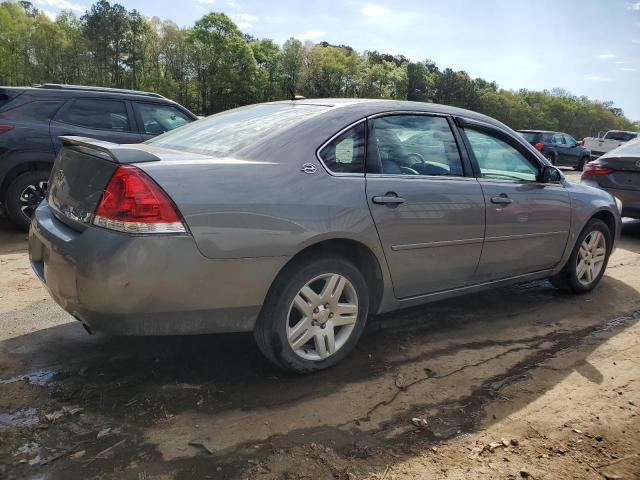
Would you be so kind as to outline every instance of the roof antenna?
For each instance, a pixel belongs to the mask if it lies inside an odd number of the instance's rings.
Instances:
[[[291,102],[292,101],[305,99],[305,97],[300,95],[296,95],[292,87],[290,86],[288,86],[288,90]]]

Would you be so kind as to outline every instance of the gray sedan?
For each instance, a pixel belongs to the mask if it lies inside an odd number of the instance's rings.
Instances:
[[[581,179],[582,183],[603,189],[615,197],[620,204],[622,216],[636,218],[640,218],[640,139],[629,142],[603,155],[596,160],[586,164]]]
[[[251,331],[264,354],[279,366],[299,372],[319,371],[343,359],[355,346],[370,315],[518,282],[548,278],[561,290],[573,293],[588,292],[599,283],[620,230],[620,212],[610,193],[568,181],[517,133],[493,119],[470,111],[426,103],[360,100],[298,100],[248,106],[208,117],[138,145],[122,145],[77,137],[66,137],[52,173],[48,198],[36,211],[30,233],[30,256],[33,268],[56,301],[89,329],[119,335],[164,335]]]

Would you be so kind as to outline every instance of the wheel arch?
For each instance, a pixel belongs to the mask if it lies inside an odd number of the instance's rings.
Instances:
[[[603,209],[596,212],[591,216],[587,222],[593,219],[598,219],[602,221],[606,224],[610,231],[612,238],[615,239],[616,237],[617,225],[616,218],[614,214],[608,210]]]
[[[41,170],[50,171],[53,165],[53,161],[27,161],[18,163],[11,167],[5,174],[0,185],[0,199],[4,201],[6,193],[10,185],[16,178],[25,173]]]
[[[370,295],[370,302],[369,311],[374,315],[381,306],[385,289],[386,277],[383,270],[383,265],[378,257],[371,248],[362,242],[351,238],[340,237],[319,240],[303,248],[290,258],[277,274],[273,283],[281,276],[285,274],[299,262],[324,256],[344,258],[354,264],[362,273],[365,278]]]

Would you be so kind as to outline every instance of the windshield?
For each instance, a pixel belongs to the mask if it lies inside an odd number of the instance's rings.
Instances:
[[[606,133],[604,138],[607,139],[621,141],[628,141],[636,138],[638,134],[633,132],[611,131]]]
[[[317,105],[286,103],[280,104],[263,104],[244,107],[220,113],[192,123],[161,135],[146,142],[155,146],[184,151],[214,156],[227,156],[259,140],[275,131],[294,124],[326,111],[330,107]]]

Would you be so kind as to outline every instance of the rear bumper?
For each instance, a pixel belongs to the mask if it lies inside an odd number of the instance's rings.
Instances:
[[[199,252],[192,237],[185,235],[132,236],[91,226],[82,232],[71,229],[54,217],[48,205],[44,203],[36,210],[29,235],[29,252],[33,270],[43,282],[51,295],[60,306],[92,329],[116,335],[170,335],[245,331],[252,330],[269,287],[280,269],[287,261],[288,257],[271,257],[232,259],[208,259]]]

